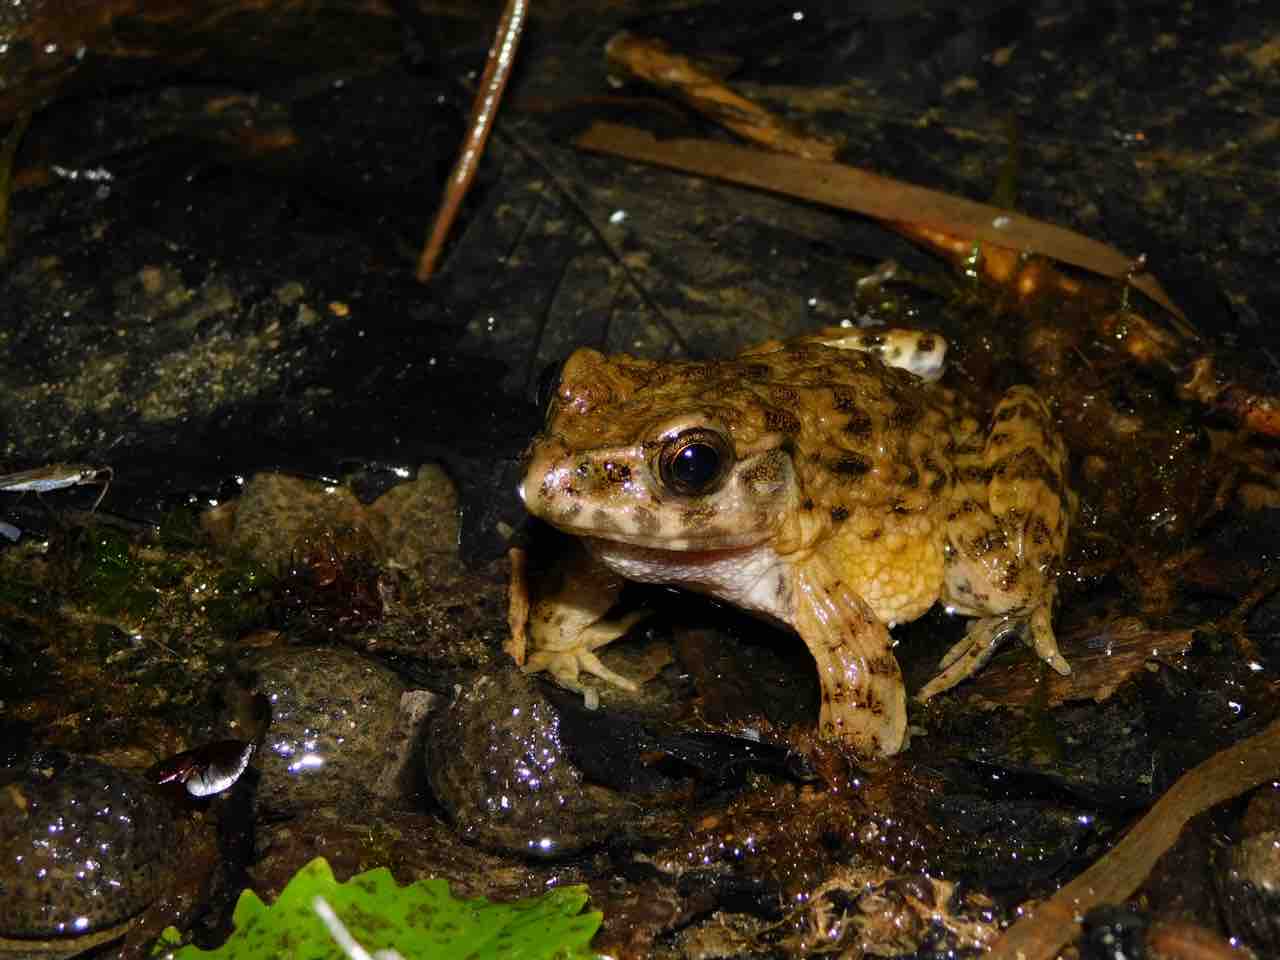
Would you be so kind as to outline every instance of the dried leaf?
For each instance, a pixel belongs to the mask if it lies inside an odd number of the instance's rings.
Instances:
[[[1116,280],[1129,278],[1129,282],[1179,318],[1186,319],[1151,274],[1132,274],[1135,258],[1075,231],[1006,210],[911,184],[843,164],[764,151],[723,143],[694,139],[659,141],[646,131],[615,124],[597,123],[576,141],[578,147],[759,188],[858,213],[912,229],[918,225],[974,241],[1046,256]]]

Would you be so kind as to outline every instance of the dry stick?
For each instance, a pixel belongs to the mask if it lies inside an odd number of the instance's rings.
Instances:
[[[505,87],[510,76],[529,7],[529,0],[509,0],[506,4],[487,57],[486,66],[473,103],[468,131],[448,180],[431,232],[419,260],[416,276],[424,284],[430,280],[450,229],[474,178],[495,120]]]
[[[1256,735],[1218,753],[1181,777],[1104,857],[1007,930],[991,947],[986,960],[1049,960],[1078,935],[1082,916],[1097,905],[1126,900],[1143,882],[1161,855],[1174,843],[1189,820],[1215,806],[1280,776],[1280,719]]]
[[[657,140],[645,131],[613,124],[596,123],[575,142],[579,147],[760,188],[871,216],[898,228],[903,208],[908,205],[923,222],[935,224],[938,231],[953,234],[963,232],[973,241],[1000,246],[1027,249],[1049,246],[1050,256],[1109,277],[1124,278],[1130,271],[1134,260],[1106,244],[1070,230],[991,206],[889,178],[855,167],[699,139]],[[1134,278],[1135,285],[1150,280],[1144,291],[1171,310],[1177,310],[1151,277]]]
[[[691,108],[749,141],[759,143],[779,152],[816,160],[834,160],[837,146],[827,139],[805,135],[766,109],[741,96],[687,57],[674,53],[661,41],[637,36],[623,31],[612,37],[606,46],[606,58],[610,64],[645,82],[681,99]]]

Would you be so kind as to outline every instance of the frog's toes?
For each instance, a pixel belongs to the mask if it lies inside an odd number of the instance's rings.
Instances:
[[[615,686],[630,692],[637,692],[640,686],[634,681],[605,666],[596,654],[585,646],[569,650],[556,651],[542,650],[531,655],[522,670],[527,673],[547,671],[564,687],[581,692],[584,688],[579,676],[584,672],[597,677]]]
[[[1061,675],[1070,675],[1070,665],[1060,652],[1051,625],[1049,604],[1038,606],[1029,616],[1015,617],[1005,616],[984,618],[972,621],[964,638],[949,649],[939,663],[940,672],[917,693],[917,700],[924,701],[959,684],[982,668],[991,658],[1004,640],[1011,634],[1019,634],[1042,660]]]
[[[939,693],[950,689],[974,674],[988,662],[1010,631],[1016,628],[1017,624],[1004,617],[993,617],[973,621],[963,639],[951,647],[939,663],[940,672],[917,693],[917,699],[924,701]]]
[[[535,650],[528,657],[523,667],[526,674],[546,670],[563,686],[579,691],[583,689],[579,676],[583,671],[630,692],[639,691],[639,685],[634,681],[606,667],[594,651],[625,635],[635,624],[651,615],[649,610],[638,610],[618,619],[597,621],[572,636],[565,634],[551,637],[535,630]]]
[[[1059,674],[1065,676],[1071,674],[1071,668],[1064,656],[1060,653],[1052,626],[1049,603],[1045,603],[1035,609],[1032,613],[1027,626],[1029,634],[1027,641],[1040,659],[1051,667]]]

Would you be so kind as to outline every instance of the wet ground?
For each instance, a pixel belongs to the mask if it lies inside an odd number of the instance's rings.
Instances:
[[[1025,898],[1043,896],[1087,865],[1182,772],[1275,716],[1280,624],[1272,577],[1280,528],[1276,445],[1180,393],[1181,370],[1134,363],[1132,329],[1096,321],[1123,306],[1119,286],[1084,305],[1043,301],[1029,314],[881,226],[833,210],[574,151],[569,140],[596,118],[638,124],[668,135],[723,136],[646,89],[609,85],[602,47],[623,26],[718,65],[741,91],[842,142],[842,160],[978,200],[996,197],[1147,259],[1199,335],[1187,347],[1260,395],[1280,395],[1280,162],[1280,19],[1264,5],[1238,1],[1230,12],[1197,4],[733,5],[655,12],[616,5],[538,10],[498,128],[437,280],[420,286],[412,269],[455,149],[492,18],[423,4],[415,14],[358,7],[307,23],[270,7],[241,21],[135,20],[109,44],[95,33],[79,60],[39,42],[40,8],[6,22],[4,121],[37,106],[16,154],[0,308],[0,472],[69,461],[114,471],[100,509],[97,485],[2,497],[0,552],[0,759],[9,796],[39,797],[53,771],[74,771],[53,799],[135,781],[164,759],[205,743],[260,742],[257,757],[231,791],[198,800],[172,782],[149,798],[183,850],[166,885],[149,874],[86,934],[134,924],[119,950],[137,951],[168,921],[209,945],[224,937],[235,892],[249,883],[267,895],[321,851],[339,874],[386,864],[402,879],[444,875],[465,895],[519,896],[556,882],[587,882],[606,920],[597,947],[621,956],[800,956],[834,944],[895,956],[976,950]],[[858,764],[813,737],[818,687],[796,639],[701,601],[639,590],[628,600],[659,611],[608,662],[648,681],[636,697],[603,689],[603,715],[542,681],[526,681],[505,662],[507,547],[520,543],[551,564],[564,545],[526,522],[514,493],[544,371],[580,344],[656,357],[728,355],[751,343],[861,317],[939,330],[955,345],[949,383],[985,404],[1012,382],[1033,381],[1051,400],[1070,450],[1081,511],[1063,576],[1057,624],[1077,685],[1051,683],[1023,649],[1004,651],[976,681],[912,713],[913,745],[899,759]],[[1196,821],[1141,892],[1141,921],[1187,921],[1274,953],[1274,930],[1230,907],[1238,862],[1280,826],[1274,786]],[[909,690],[922,685],[961,627],[938,610],[896,633]],[[71,945],[61,914],[0,931],[0,950],[26,938]],[[856,282],[890,258],[904,279],[870,294]],[[549,758],[538,787],[511,794],[533,755]],[[126,856],[146,856],[151,835],[119,839]],[[1168,318],[1140,298],[1130,304],[1163,330]],[[69,917],[86,915],[74,892],[59,887]],[[495,727],[518,703],[528,724]],[[0,890],[26,884],[0,863]]]

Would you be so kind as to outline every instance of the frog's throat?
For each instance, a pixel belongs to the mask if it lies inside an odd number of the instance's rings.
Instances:
[[[628,580],[674,586],[713,596],[727,603],[777,622],[790,625],[792,617],[792,579],[790,562],[767,545],[759,543],[737,547],[700,550],[674,550],[633,544],[611,539],[584,538],[587,548],[602,564]]]

